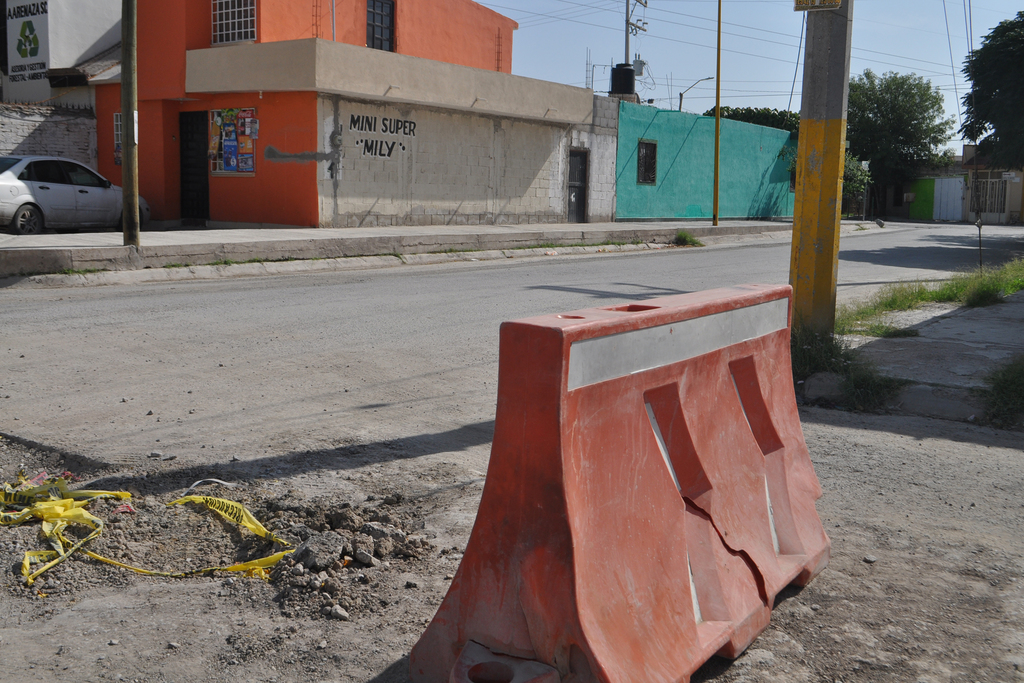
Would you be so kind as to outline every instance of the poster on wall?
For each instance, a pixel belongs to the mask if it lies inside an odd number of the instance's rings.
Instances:
[[[213,163],[212,170],[217,173],[255,173],[255,140],[258,136],[258,121],[255,117],[256,108],[226,108],[228,109],[210,111],[209,142],[209,157]]]
[[[4,85],[4,93],[6,101],[39,101],[50,97],[50,83],[46,76],[49,60],[48,2],[42,0],[7,0],[7,42],[8,76]]]
[[[223,170],[226,172],[233,172],[237,171],[237,141],[233,139],[225,139],[223,142]]]

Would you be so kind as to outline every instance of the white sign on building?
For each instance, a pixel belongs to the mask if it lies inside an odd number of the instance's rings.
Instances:
[[[5,101],[36,102],[47,99],[50,95],[50,85],[46,76],[49,60],[49,21],[47,0],[8,0],[7,13],[8,75],[5,84]]]

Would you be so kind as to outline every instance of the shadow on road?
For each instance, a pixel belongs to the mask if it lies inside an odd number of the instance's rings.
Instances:
[[[952,270],[974,268],[978,265],[977,230],[972,226],[964,226],[964,235],[931,235],[926,239],[933,244],[922,246],[887,246],[877,249],[842,249],[839,254],[840,261],[859,262],[887,266],[928,270]],[[1012,235],[986,234],[983,230],[983,257],[986,266],[997,266],[1024,255],[1024,237],[1018,234]]]
[[[407,683],[408,680],[409,660],[408,656],[404,656],[387,667],[384,671],[370,679],[365,683]]]
[[[883,415],[842,411],[823,408],[800,407],[800,417],[802,422],[831,427],[859,429],[866,431],[883,432],[908,436],[918,440],[933,438],[940,438],[962,443],[968,443],[991,447],[1020,449],[1021,436],[1019,431],[1002,430],[990,427],[905,415]],[[963,425],[956,430],[943,430],[941,437],[937,437],[936,423],[948,425]]]
[[[584,295],[596,299],[644,299],[675,295],[688,293],[693,290],[682,290],[670,288],[656,287],[641,284],[629,283],[609,283],[610,286],[622,288],[617,290],[607,289],[599,289],[561,285],[534,285],[525,288],[529,290],[542,290]]]
[[[89,483],[91,489],[114,490],[135,489],[145,495],[153,495],[185,488],[195,481],[206,478],[216,478],[231,482],[246,479],[289,477],[314,472],[347,470],[374,464],[441,453],[463,451],[476,446],[490,443],[493,437],[494,421],[489,420],[434,434],[422,434],[390,440],[323,450],[302,451],[231,462],[197,465],[150,473],[144,478],[134,475],[119,474],[102,477]]]

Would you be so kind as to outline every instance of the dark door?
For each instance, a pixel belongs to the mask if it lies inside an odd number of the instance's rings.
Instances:
[[[586,195],[587,173],[587,153],[571,151],[569,155],[568,194],[568,221],[581,223],[586,222]]]
[[[209,189],[208,132],[207,111],[185,112],[179,114],[180,148],[180,201],[182,225],[204,225],[209,216]]]

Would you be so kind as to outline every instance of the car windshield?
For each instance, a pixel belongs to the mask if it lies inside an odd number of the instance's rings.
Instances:
[[[0,157],[0,173],[6,172],[8,170],[13,166],[23,160],[21,158],[11,157]]]

